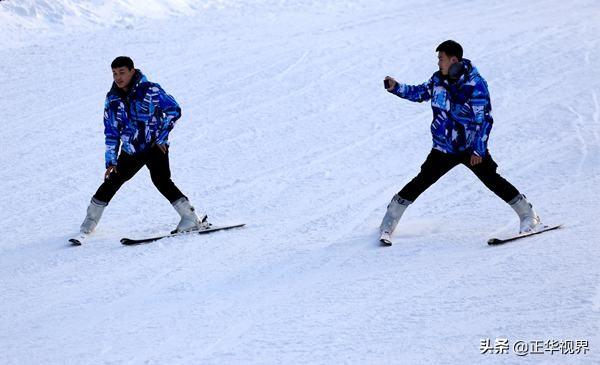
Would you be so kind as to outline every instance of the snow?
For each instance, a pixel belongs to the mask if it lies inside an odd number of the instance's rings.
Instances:
[[[111,25],[118,26],[124,22],[133,21],[140,18],[167,18],[174,15],[188,14],[198,7],[193,1],[185,0],[146,0],[143,7],[134,1],[129,0],[115,1],[98,0],[90,1],[58,0],[22,0],[17,2],[8,0],[1,6],[3,21],[18,27],[29,29],[49,28],[54,25],[87,26]],[[216,5],[218,1],[203,1],[201,6],[208,7]]]
[[[600,169],[600,80],[597,76],[600,56],[600,5],[594,1],[339,1],[147,1],[142,8],[134,1],[6,0],[0,2],[1,123],[0,198],[0,363],[5,364],[389,364],[600,364],[600,282],[598,228]],[[546,223],[564,223],[566,228],[497,247],[487,247],[486,239],[518,230],[516,214],[463,167],[455,168],[409,207],[388,249],[376,245],[377,228],[391,196],[416,174],[430,147],[430,105],[404,101],[383,91],[382,80],[387,74],[408,83],[423,83],[436,68],[435,46],[445,39],[457,39],[490,85],[495,121],[489,146],[502,174],[526,194]],[[154,188],[145,169],[124,186],[107,209],[95,234],[80,248],[67,247],[66,240],[76,232],[104,172],[102,105],[111,82],[110,61],[120,54],[130,55],[151,80],[158,82],[181,103],[184,115],[170,136],[173,179],[195,205],[217,223],[248,223],[246,228],[208,235],[164,240],[144,246],[124,247],[118,243],[121,236],[141,237],[167,231],[177,225],[177,214]],[[511,341],[589,340],[588,354],[514,354],[480,354],[480,341],[489,338]]]

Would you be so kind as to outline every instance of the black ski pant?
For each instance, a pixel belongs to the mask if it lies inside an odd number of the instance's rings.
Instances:
[[[117,161],[116,172],[112,172],[104,182],[98,189],[93,198],[99,201],[108,203],[124,183],[130,179],[145,165],[149,170],[152,182],[162,195],[172,203],[181,198],[185,197],[182,193],[175,185],[171,179],[171,174],[169,165],[168,148],[164,154],[157,146],[153,145],[149,150],[132,155],[122,152],[120,154]]]
[[[398,194],[402,198],[412,202],[416,200],[418,196],[431,186],[446,173],[459,164],[463,164],[471,170],[483,183],[490,190],[507,203],[519,195],[519,191],[511,184],[496,172],[498,166],[492,158],[488,151],[480,164],[473,166],[470,165],[471,153],[464,153],[459,155],[455,155],[444,153],[433,148],[422,165],[419,174],[408,183],[404,187]]]

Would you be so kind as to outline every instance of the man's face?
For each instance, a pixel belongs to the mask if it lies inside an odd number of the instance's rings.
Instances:
[[[112,69],[113,77],[115,83],[120,89],[124,89],[130,84],[131,80],[135,73],[135,69],[133,67],[131,70],[125,66],[121,67]]]
[[[448,75],[448,71],[451,65],[458,62],[458,58],[455,56],[450,57],[443,52],[439,51],[441,52],[438,52],[438,63],[439,69],[444,76]]]

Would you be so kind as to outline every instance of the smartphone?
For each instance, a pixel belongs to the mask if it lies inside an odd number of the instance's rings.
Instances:
[[[385,89],[389,89],[390,87],[390,81],[389,79],[385,79],[384,81],[384,85]]]

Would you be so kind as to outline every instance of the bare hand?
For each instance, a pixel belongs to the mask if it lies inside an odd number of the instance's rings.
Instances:
[[[395,88],[397,84],[397,81],[393,78],[389,76],[386,76],[384,80],[387,80],[389,83],[389,88],[386,88],[387,91],[392,92]]]
[[[115,166],[109,166],[106,171],[104,177],[106,181],[109,177],[112,172],[117,173],[117,167]]]
[[[160,144],[156,144],[156,145],[163,154],[166,154],[167,152],[167,146],[165,145]]]
[[[471,157],[470,161],[470,165],[473,166],[480,164],[482,161],[482,157],[481,157],[477,155],[473,154]]]

